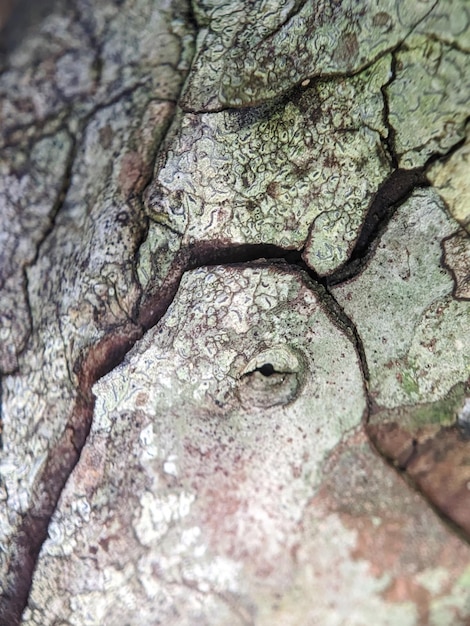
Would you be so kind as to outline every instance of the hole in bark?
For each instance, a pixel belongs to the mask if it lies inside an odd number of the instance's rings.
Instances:
[[[256,371],[259,371],[262,375],[267,377],[271,376],[275,373],[275,369],[271,363],[266,363],[257,369]]]
[[[244,408],[259,407],[267,408],[278,405],[284,405],[293,401],[300,391],[302,375],[301,357],[296,351],[287,346],[276,346],[263,351],[253,358],[252,358],[241,373],[237,394]]]

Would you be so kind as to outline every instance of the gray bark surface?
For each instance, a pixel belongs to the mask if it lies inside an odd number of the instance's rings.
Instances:
[[[21,1],[3,5],[0,12],[0,350],[2,445],[0,453],[0,625],[283,625],[466,625],[470,623],[470,185],[468,132],[470,84],[470,10],[467,0],[344,2],[172,0],[55,0],[27,9]]]

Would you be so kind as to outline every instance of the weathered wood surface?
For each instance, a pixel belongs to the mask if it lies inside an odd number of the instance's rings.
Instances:
[[[55,1],[29,11],[20,3],[4,9],[0,69],[0,348],[2,440],[0,463],[0,624],[34,626],[151,624],[200,625],[466,625],[470,623],[470,207],[468,127],[470,84],[470,7],[467,0],[347,2],[283,2],[143,0]]]

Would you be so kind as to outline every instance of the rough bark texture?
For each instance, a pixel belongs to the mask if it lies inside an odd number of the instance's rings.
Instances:
[[[19,0],[0,8],[0,352],[2,443],[0,462],[0,626],[128,625],[379,626],[467,626],[470,620],[470,185],[468,130],[470,87],[470,8],[467,0],[286,1],[212,0],[51,0],[28,7]]]

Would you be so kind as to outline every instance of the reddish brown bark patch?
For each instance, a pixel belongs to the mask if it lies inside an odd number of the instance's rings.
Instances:
[[[468,567],[468,552],[461,540],[450,531],[435,515],[420,494],[413,491],[407,483],[378,457],[363,432],[355,435],[337,447],[325,464],[324,477],[320,491],[310,503],[310,509],[326,510],[339,516],[342,523],[356,535],[355,545],[351,550],[351,559],[368,563],[369,572],[379,580],[386,575],[390,582],[381,594],[386,601],[399,603],[412,602],[417,607],[420,625],[428,624],[431,603],[449,592],[451,585]],[[419,574],[437,566],[444,568],[451,574],[438,592],[432,594],[419,582]]]
[[[463,439],[456,427],[439,430],[435,437],[417,445],[416,452],[405,470],[435,506],[464,530],[470,538],[470,442]]]
[[[470,537],[470,441],[460,429],[457,423],[457,415],[467,389],[461,385],[455,387],[443,401],[388,410],[375,407],[366,431],[379,452],[407,475],[438,510],[455,523]]]

